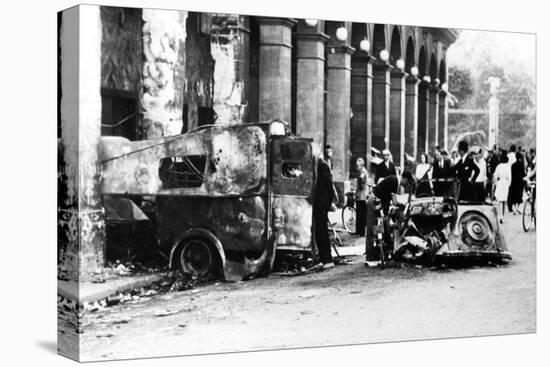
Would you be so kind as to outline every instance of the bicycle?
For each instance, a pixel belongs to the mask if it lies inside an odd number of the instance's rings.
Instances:
[[[346,204],[343,208],[341,213],[341,217],[343,226],[348,233],[354,233],[356,228],[356,209],[355,196],[354,192],[348,192],[345,194],[346,198]]]
[[[329,219],[328,223],[329,235],[329,239],[331,246],[331,247],[334,251],[337,257],[341,256],[340,255],[337,248],[343,246],[343,244],[339,235],[338,235],[336,227],[335,228],[336,223],[331,223]]]
[[[527,199],[524,203],[522,214],[522,224],[524,232],[528,232],[531,227],[532,222],[536,227],[536,195],[535,197],[536,184],[533,182],[529,184],[527,193],[528,195]]]

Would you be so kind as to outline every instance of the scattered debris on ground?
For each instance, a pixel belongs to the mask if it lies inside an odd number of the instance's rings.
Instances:
[[[92,279],[92,283],[103,283],[109,280],[133,276],[145,275],[157,273],[167,270],[165,266],[157,265],[149,266],[139,262],[122,262],[119,260],[107,263],[101,273],[93,274]],[[58,264],[58,280],[72,280],[69,274],[69,269],[62,264]]]

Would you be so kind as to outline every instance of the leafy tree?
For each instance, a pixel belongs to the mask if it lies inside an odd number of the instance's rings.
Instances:
[[[454,66],[449,68],[449,85],[450,91],[456,99],[456,103],[452,108],[460,110],[465,109],[488,110],[489,100],[491,96],[490,91],[489,77],[500,77],[500,86],[497,96],[499,100],[499,142],[502,148],[507,148],[511,143],[525,147],[534,147],[536,133],[535,124],[535,81],[528,73],[523,70],[511,67],[505,68],[492,62],[491,57],[487,54],[481,53],[479,60],[475,70]],[[488,115],[484,114],[473,116],[455,114],[449,117],[449,131],[450,143],[467,132],[484,131],[488,130]]]
[[[455,101],[454,108],[465,108],[469,103],[473,95],[474,88],[471,73],[469,70],[464,68],[454,66],[449,68],[449,90],[451,94],[455,97]]]

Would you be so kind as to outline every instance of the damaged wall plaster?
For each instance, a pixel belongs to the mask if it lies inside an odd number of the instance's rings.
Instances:
[[[151,9],[143,9],[143,51],[144,55],[143,74],[143,88],[141,98],[141,103],[143,110],[143,126],[148,138],[176,135],[181,133],[183,105],[183,91],[177,88],[176,79],[185,74],[185,44],[187,12],[171,10]]]
[[[211,54],[215,61],[214,74],[214,88],[213,105],[220,124],[237,124],[248,120],[247,112],[246,89],[249,76],[249,40],[248,17],[236,15],[213,14],[212,18],[211,41]]]
[[[139,90],[141,84],[142,62],[143,49],[141,32],[142,24],[141,9],[113,7],[107,7],[100,7],[102,26],[101,71],[101,87],[111,89],[122,90],[135,93]]]

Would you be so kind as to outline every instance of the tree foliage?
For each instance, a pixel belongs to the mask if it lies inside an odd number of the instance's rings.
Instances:
[[[506,67],[494,62],[488,53],[481,52],[478,56],[479,62],[472,68],[453,66],[449,67],[449,90],[455,102],[451,108],[458,109],[488,110],[489,100],[491,96],[490,90],[489,77],[500,77],[500,87],[497,94],[499,102],[499,143],[503,147],[508,147],[511,143],[527,147],[534,146],[535,136],[535,111],[536,91],[534,78],[524,70],[512,67]],[[480,115],[475,118],[461,114],[455,115],[449,120],[449,133],[450,141],[454,141],[457,137],[466,132],[475,131],[480,129],[487,130],[488,126],[488,114]]]
[[[473,96],[473,87],[474,87],[471,74],[469,70],[467,69],[453,66],[449,68],[449,90],[454,97],[454,108],[463,108],[469,104],[471,99]]]

